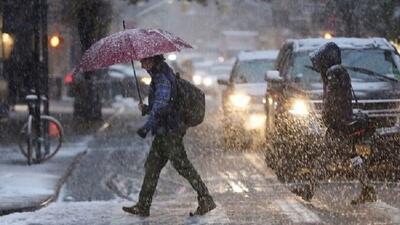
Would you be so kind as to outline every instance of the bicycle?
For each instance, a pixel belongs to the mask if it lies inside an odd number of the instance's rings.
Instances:
[[[28,166],[34,163],[41,163],[53,157],[60,149],[63,141],[64,133],[61,123],[58,120],[51,116],[45,115],[41,115],[41,109],[42,101],[47,101],[47,98],[43,96],[38,97],[38,95],[34,94],[32,95],[28,95],[25,97],[28,107],[28,115],[27,122],[22,127],[20,131],[20,136],[19,147],[21,152],[27,159]]]

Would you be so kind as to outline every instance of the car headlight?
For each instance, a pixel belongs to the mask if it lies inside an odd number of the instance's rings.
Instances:
[[[246,108],[248,105],[251,99],[251,97],[247,95],[243,94],[234,94],[230,96],[229,97],[230,101],[232,105],[238,108]]]
[[[199,75],[194,75],[192,78],[193,82],[195,85],[199,85],[202,84],[202,80],[203,80],[201,76]]]
[[[146,85],[150,85],[151,81],[151,77],[142,77],[141,80],[141,82],[145,84]]]
[[[213,81],[211,77],[207,77],[203,79],[203,84],[208,87],[209,85],[210,87],[213,83]]]
[[[309,114],[310,110],[308,105],[306,101],[302,99],[295,99],[292,103],[290,110],[289,108],[289,113],[290,113],[297,116],[307,116]]]
[[[251,114],[248,119],[247,124],[246,122],[245,128],[249,130],[260,129],[264,127],[265,125],[266,119],[266,115],[264,114]]]

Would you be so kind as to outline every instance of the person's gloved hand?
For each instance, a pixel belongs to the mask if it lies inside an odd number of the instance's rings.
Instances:
[[[138,129],[137,133],[140,137],[145,138],[147,134],[149,131],[149,129],[145,127],[141,127],[143,128]]]
[[[148,114],[149,112],[149,106],[145,104],[141,103],[138,104],[139,109],[142,113],[142,116],[144,116]]]

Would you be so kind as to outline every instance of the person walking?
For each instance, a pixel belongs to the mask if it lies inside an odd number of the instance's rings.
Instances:
[[[183,138],[186,132],[187,127],[183,122],[177,107],[176,101],[180,101],[177,97],[177,79],[172,70],[165,61],[164,55],[158,55],[140,60],[142,66],[150,75],[152,79],[150,86],[149,101],[148,105],[138,103],[143,115],[148,115],[145,125],[136,132],[140,137],[145,138],[150,131],[155,136],[152,143],[145,165],[145,174],[138,201],[134,206],[121,208],[126,212],[145,217],[150,216],[150,209],[153,197],[161,171],[169,160],[180,175],[186,178],[196,192],[197,192],[198,206],[194,213],[190,213],[191,216],[198,215],[203,215],[217,207],[205,184],[198,173],[189,160],[185,151],[183,143]]]
[[[325,138],[326,150],[321,158],[323,163],[320,167],[326,167],[330,164],[327,160],[333,160],[342,158],[349,159],[349,162],[362,186],[362,190],[359,196],[350,203],[357,204],[376,201],[376,194],[374,189],[369,183],[365,166],[364,159],[356,153],[352,145],[352,140],[347,136],[349,125],[353,121],[352,92],[351,79],[346,69],[341,64],[341,49],[333,42],[329,42],[322,46],[316,51],[310,54],[310,58],[312,62],[314,69],[320,73],[323,85],[323,96],[322,119],[327,129]],[[312,178],[310,183],[306,189],[305,199],[310,201],[313,196],[315,187],[314,177]],[[317,171],[328,171],[320,168],[313,168]]]

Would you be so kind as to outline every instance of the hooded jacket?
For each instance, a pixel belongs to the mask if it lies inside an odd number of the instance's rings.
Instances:
[[[341,64],[341,52],[339,47],[334,42],[329,42],[309,55],[315,69],[320,72],[323,83],[323,103],[322,116],[325,126],[338,132],[345,131],[347,125],[352,119],[352,90],[350,77],[346,69]]]
[[[148,118],[145,127],[151,129],[153,134],[159,134],[169,132],[173,132],[181,134],[184,134],[185,130],[179,114],[177,110],[175,105],[172,100],[176,95],[176,89],[175,76],[172,70],[165,62],[161,62],[148,71],[152,79],[150,86],[149,97]]]

